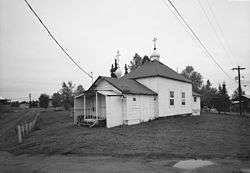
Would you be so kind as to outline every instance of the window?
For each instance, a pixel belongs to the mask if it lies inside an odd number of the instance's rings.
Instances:
[[[170,106],[173,106],[174,104],[174,91],[170,91]]]
[[[185,103],[185,92],[182,92],[181,95],[181,105],[185,105],[186,101]]]
[[[197,97],[194,97],[194,102],[197,102]]]
[[[133,101],[136,101],[136,98],[133,98]]]

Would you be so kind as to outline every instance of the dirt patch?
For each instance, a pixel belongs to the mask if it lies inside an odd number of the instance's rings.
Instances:
[[[202,167],[207,166],[213,165],[214,163],[210,161],[206,160],[202,160],[198,159],[197,160],[191,159],[193,160],[186,160],[180,161],[173,166],[174,167],[182,169],[186,169],[191,170]]]

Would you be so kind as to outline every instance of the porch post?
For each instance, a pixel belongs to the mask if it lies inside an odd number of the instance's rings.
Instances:
[[[74,100],[74,124],[77,124],[77,116],[78,118],[77,111],[77,105],[76,107],[77,103],[77,99],[75,97]]]
[[[98,94],[96,90],[96,113],[95,111],[96,115],[96,119],[98,120]]]
[[[84,93],[84,119],[86,116],[86,97]]]

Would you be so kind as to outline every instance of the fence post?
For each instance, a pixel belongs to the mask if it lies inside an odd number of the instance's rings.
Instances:
[[[28,134],[28,130],[27,123],[25,120],[25,136],[29,135]]]
[[[22,138],[24,138],[24,137],[29,135],[35,126],[37,120],[39,115],[39,113],[37,113],[36,112],[35,117],[32,121],[28,121],[27,123],[26,119],[23,123],[21,122],[18,126],[17,124],[17,128],[18,142],[21,143],[22,143]]]
[[[18,130],[18,142],[21,143],[22,143],[22,136],[21,129],[20,125],[17,126]]]
[[[29,134],[31,131],[31,127],[30,123],[32,122],[29,122],[28,124],[28,128]]]
[[[19,125],[21,126],[21,135],[24,136],[25,135],[24,132],[24,128],[23,124]]]

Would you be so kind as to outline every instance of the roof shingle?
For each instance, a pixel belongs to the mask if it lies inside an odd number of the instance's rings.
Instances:
[[[157,95],[157,93],[156,93],[150,89],[136,81],[137,80],[125,78],[113,78],[109,77],[99,76],[99,78],[95,81],[98,81],[98,79],[102,79],[106,81],[119,90],[124,94],[130,94],[147,95]],[[90,89],[92,88],[91,86]]]
[[[185,77],[178,73],[173,70],[164,64],[156,60],[153,60],[153,61],[145,63],[145,64],[132,71],[122,78],[124,78],[135,79],[149,77],[161,77],[176,80],[180,81],[185,82],[191,83],[191,81],[185,78]]]

